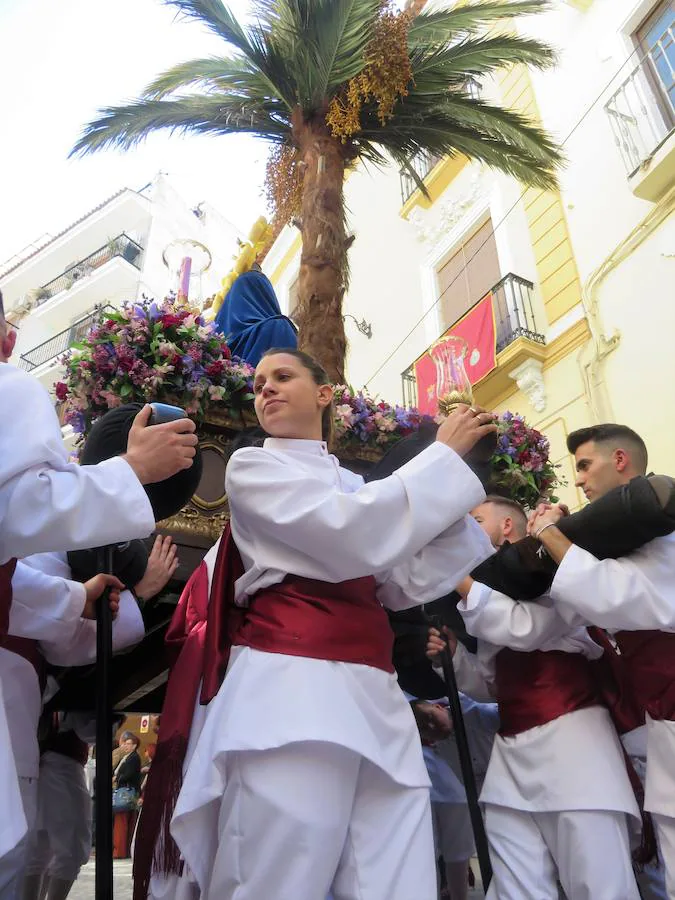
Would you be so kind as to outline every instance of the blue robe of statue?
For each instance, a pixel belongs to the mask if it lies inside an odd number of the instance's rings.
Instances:
[[[231,352],[253,366],[257,364],[266,351],[272,348],[297,348],[297,330],[289,318],[282,315],[274,289],[268,278],[261,272],[251,270],[236,279],[215,319],[216,328],[225,335]]]

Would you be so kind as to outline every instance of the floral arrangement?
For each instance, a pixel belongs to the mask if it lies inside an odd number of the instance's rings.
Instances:
[[[557,498],[553,494],[555,487],[563,483],[556,473],[556,466],[549,461],[550,445],[548,439],[537,430],[528,426],[522,416],[505,411],[498,419],[498,434],[497,447],[491,462],[492,474],[491,490],[505,495],[527,507],[533,509],[542,499],[556,502]]]
[[[433,419],[423,414],[416,409],[390,405],[383,401],[377,401],[362,391],[354,392],[349,386],[339,385],[334,388],[335,426],[336,442],[340,449],[362,449],[368,446],[383,450],[407,435],[417,431],[422,423],[433,423]]]
[[[105,310],[100,320],[89,332],[85,340],[75,345],[65,356],[66,379],[56,385],[56,399],[67,404],[66,420],[79,434],[86,434],[94,420],[112,408],[128,402],[178,402],[192,416],[201,421],[209,404],[218,404],[231,414],[251,409],[253,369],[243,361],[232,357],[224,338],[195,311],[169,297],[162,302],[148,301],[126,304],[119,310]]]

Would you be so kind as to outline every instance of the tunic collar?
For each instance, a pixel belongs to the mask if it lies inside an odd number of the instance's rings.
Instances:
[[[264,443],[264,447],[271,450],[290,451],[310,454],[315,456],[328,457],[329,455],[326,442],[313,440],[299,439],[267,438]]]

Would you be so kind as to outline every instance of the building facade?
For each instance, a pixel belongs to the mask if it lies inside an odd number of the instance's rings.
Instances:
[[[345,191],[354,243],[350,251],[351,279],[344,309],[350,345],[348,368],[350,382],[390,401],[416,401],[412,364],[427,348],[489,292],[492,298],[497,338],[497,367],[473,388],[477,401],[490,409],[519,412],[551,438],[553,457],[569,483],[561,495],[573,509],[582,502],[564,443],[571,430],[599,421],[619,421],[634,427],[647,440],[653,470],[670,472],[675,454],[675,427],[665,424],[661,400],[675,380],[675,179],[675,8],[672,0],[557,0],[548,13],[514,22],[519,31],[553,43],[559,50],[558,66],[547,73],[514,68],[479,86],[483,96],[526,113],[562,142],[567,159],[556,191],[525,190],[515,181],[461,157],[412,161],[426,188],[427,197],[404,172],[358,167],[348,178]],[[292,313],[297,290],[300,249],[299,233],[288,227],[264,261],[285,310]]]
[[[184,253],[193,257],[190,297],[199,300],[215,294],[237,248],[238,230],[205,202],[193,208],[175,191],[166,175],[160,174],[141,191],[123,188],[56,236],[46,236],[0,268],[0,283],[8,318],[19,327],[13,363],[37,377],[49,390],[61,376],[60,356],[86,333],[98,309],[146,297],[160,299],[177,288],[178,268]]]

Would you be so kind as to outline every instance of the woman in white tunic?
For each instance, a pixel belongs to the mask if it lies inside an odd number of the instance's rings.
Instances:
[[[315,595],[306,606],[325,611],[322,650],[257,649],[234,638],[227,674],[213,702],[187,771],[172,824],[172,833],[206,900],[258,900],[269,895],[281,900],[324,900],[329,891],[339,900],[434,900],[436,887],[427,777],[414,718],[392,671],[359,662],[336,644],[352,608]],[[391,477],[369,485],[339,465],[326,448],[332,393],[324,372],[308,357],[297,352],[271,351],[259,363],[255,377],[256,413],[269,438],[262,447],[242,448],[231,457],[226,478],[232,532],[245,572],[235,583],[234,602],[248,607],[247,618],[260,615],[256,603],[292,580],[311,580],[335,595],[346,581],[374,579],[379,603],[394,609],[425,602],[449,592],[493,548],[468,513],[484,496],[482,485],[460,458],[492,427],[492,416],[462,406],[442,424],[436,443]],[[288,646],[294,638],[281,618],[276,627]],[[323,651],[335,639],[335,656]]]

